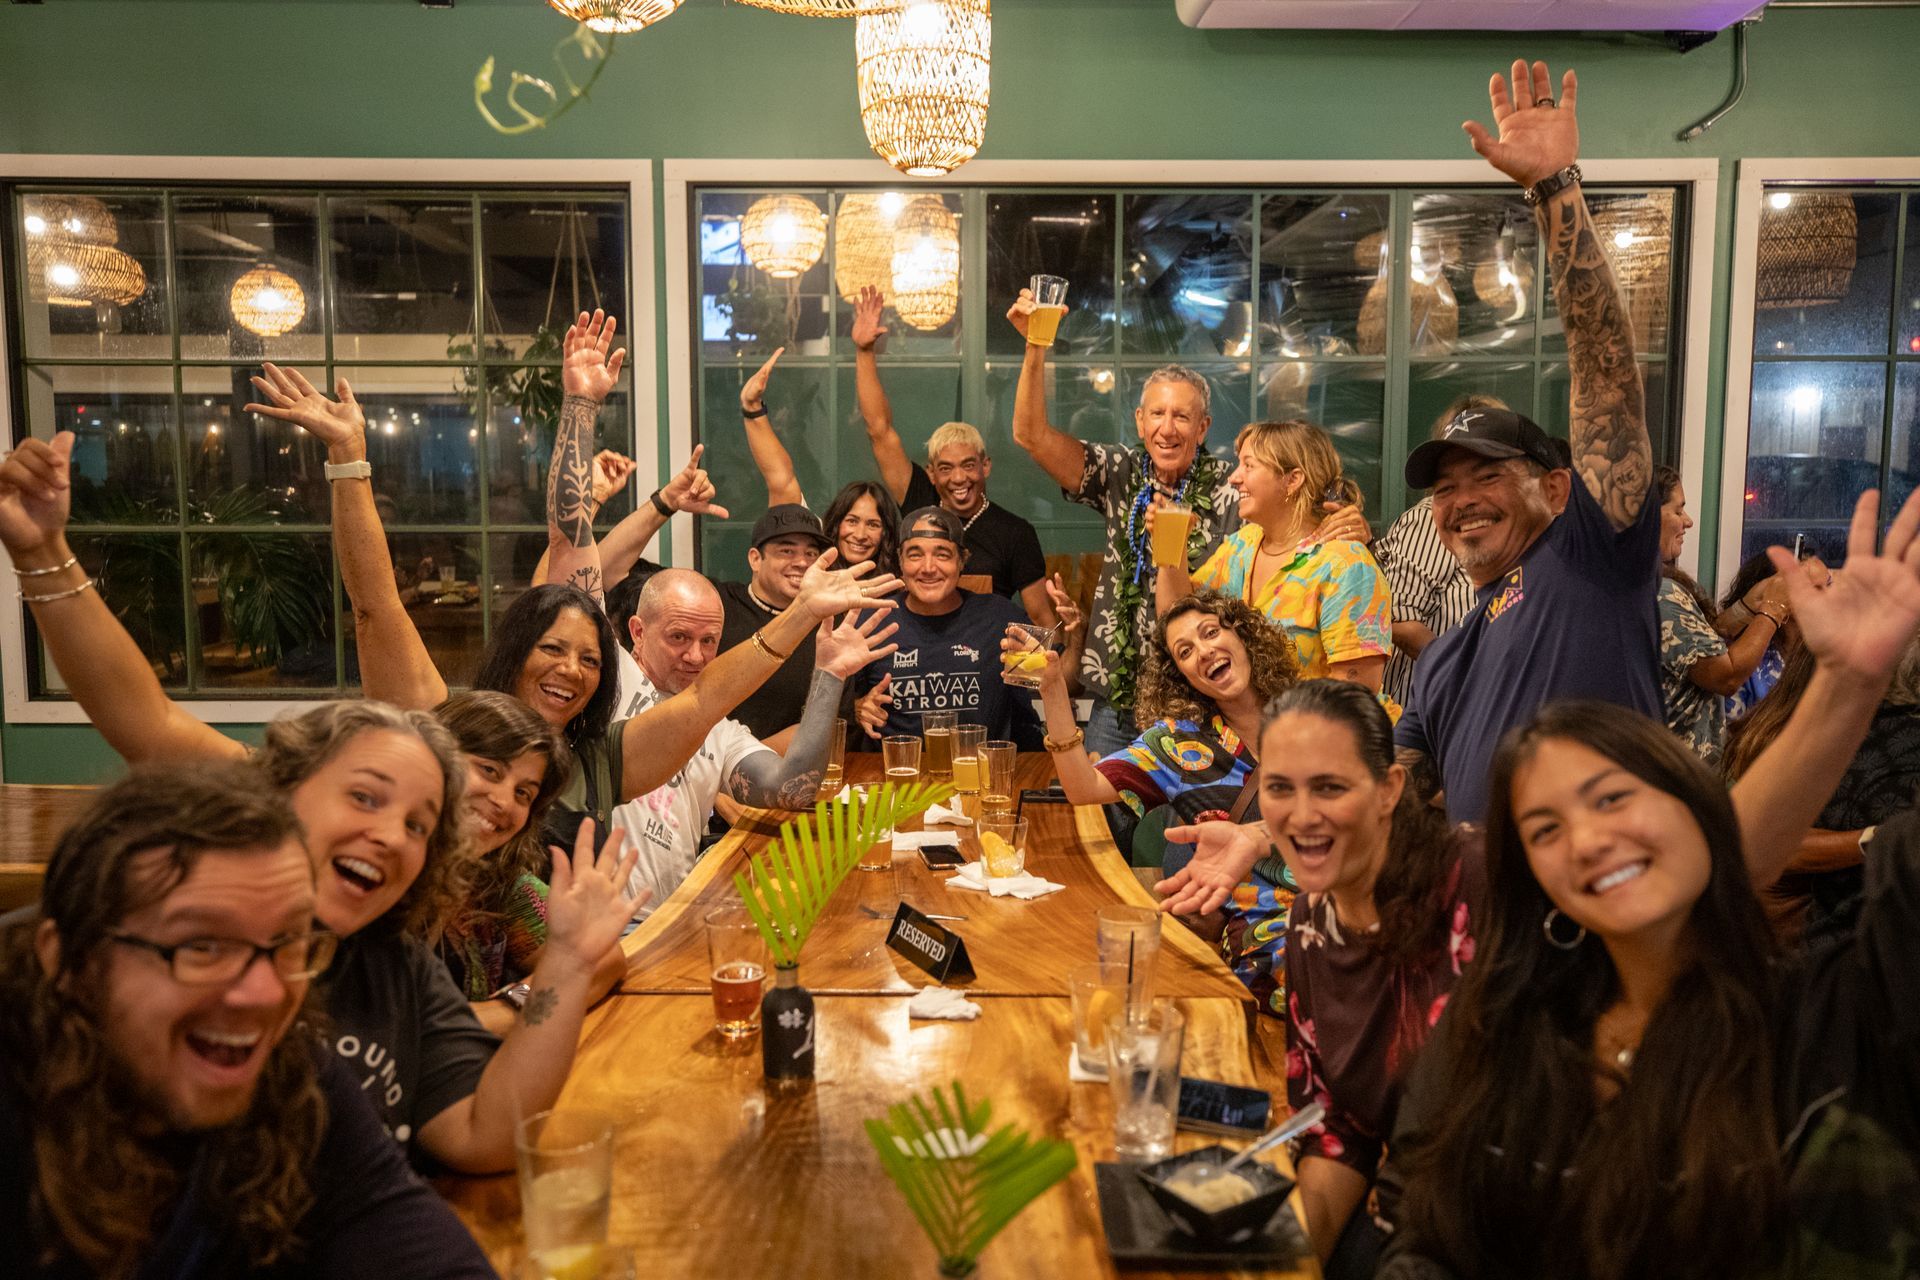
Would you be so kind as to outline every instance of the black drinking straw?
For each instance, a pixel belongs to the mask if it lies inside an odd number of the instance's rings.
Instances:
[[[1133,981],[1134,957],[1134,951],[1137,934],[1129,930],[1129,951],[1127,981],[1130,988]]]

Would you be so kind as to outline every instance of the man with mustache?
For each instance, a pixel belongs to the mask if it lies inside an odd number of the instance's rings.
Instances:
[[[0,925],[0,1224],[15,1276],[361,1276],[373,1265],[392,1279],[493,1277],[494,1272],[446,1204],[414,1177],[348,1071],[314,1036],[302,1016],[307,989],[334,954],[336,937],[315,927],[314,871],[288,800],[251,763],[232,762],[142,767],[100,795],[57,845],[48,863],[42,902]]]
[[[1476,151],[1521,186],[1542,230],[1566,335],[1571,382],[1571,470],[1548,436],[1525,416],[1494,408],[1465,408],[1407,458],[1409,487],[1431,490],[1434,526],[1479,593],[1465,622],[1427,646],[1415,668],[1412,703],[1395,730],[1404,762],[1435,766],[1453,820],[1480,821],[1485,807],[1489,763],[1500,737],[1550,699],[1581,697],[1611,701],[1661,719],[1655,595],[1659,577],[1659,505],[1647,501],[1653,462],[1631,324],[1580,189],[1575,74],[1567,72],[1556,104],[1545,63],[1514,62],[1510,85],[1497,75],[1490,89],[1498,137],[1473,122],[1465,126]]]

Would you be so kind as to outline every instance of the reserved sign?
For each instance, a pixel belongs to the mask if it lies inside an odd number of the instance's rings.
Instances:
[[[906,957],[937,980],[943,982],[950,978],[971,978],[975,976],[964,942],[960,937],[902,902],[892,924],[887,940],[888,947]]]

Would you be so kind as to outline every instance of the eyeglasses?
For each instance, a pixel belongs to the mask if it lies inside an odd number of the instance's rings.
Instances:
[[[321,929],[307,933],[279,938],[265,945],[230,938],[195,938],[170,946],[127,934],[110,935],[112,941],[159,955],[169,965],[173,979],[184,985],[205,986],[225,985],[240,979],[260,956],[267,956],[277,974],[286,981],[310,979],[325,971],[335,954],[339,940],[338,935]]]

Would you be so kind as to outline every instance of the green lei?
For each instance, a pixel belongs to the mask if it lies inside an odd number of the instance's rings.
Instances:
[[[1132,709],[1139,658],[1139,616],[1150,586],[1143,585],[1140,559],[1146,540],[1144,529],[1135,531],[1132,517],[1144,491],[1151,487],[1150,460],[1142,449],[1125,505],[1130,518],[1112,524],[1109,542],[1118,562],[1115,602],[1115,623],[1108,674],[1108,701],[1117,708]],[[1182,484],[1184,501],[1196,514],[1189,531],[1188,563],[1206,547],[1208,518],[1214,514],[1215,492],[1225,465],[1202,451],[1197,454]]]

